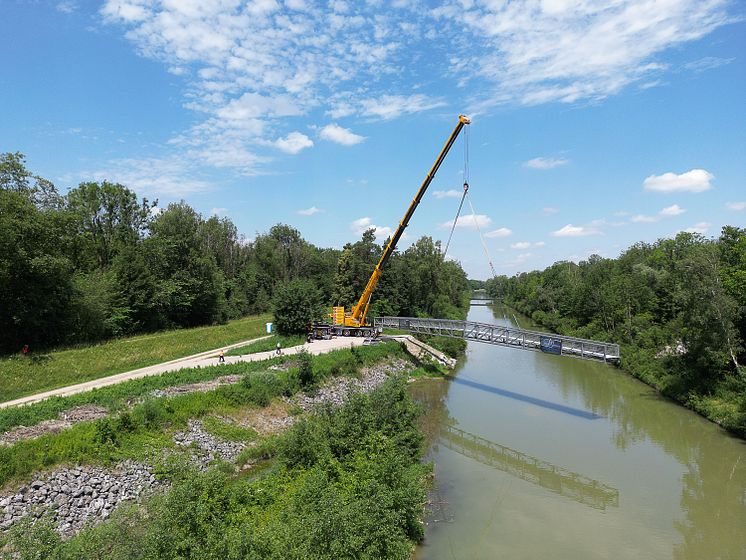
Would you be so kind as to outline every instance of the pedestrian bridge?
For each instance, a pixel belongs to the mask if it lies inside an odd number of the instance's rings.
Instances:
[[[406,317],[386,317],[374,318],[374,327],[402,330],[420,334],[451,337],[509,347],[610,363],[617,363],[620,358],[620,349],[618,344],[571,337],[499,325],[469,321]]]

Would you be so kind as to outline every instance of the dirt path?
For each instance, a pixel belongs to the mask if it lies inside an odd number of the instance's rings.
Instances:
[[[40,393],[5,402],[0,403],[0,409],[35,403],[54,396],[67,396],[152,375],[157,375],[183,369],[218,365],[218,357],[220,350],[225,351],[252,343],[270,337],[265,336],[163,363]],[[316,355],[363,344],[364,339],[355,337],[341,337],[328,340],[320,340],[282,350],[283,355],[293,355],[305,349],[310,353]],[[412,355],[418,356],[423,350],[450,367],[455,366],[455,361],[444,354],[408,335],[399,335],[386,338],[402,341]],[[275,350],[246,355],[225,357],[225,362],[229,364],[267,360],[277,355]]]
[[[54,396],[68,396],[98,388],[112,385],[152,375],[157,375],[182,369],[218,365],[218,355],[221,350],[225,351],[264,339],[269,337],[260,337],[175,360],[106,377],[48,391],[1,403],[0,409],[35,403]],[[352,345],[363,345],[363,338],[337,338],[330,340],[321,340],[283,350],[283,355],[294,355],[304,348],[311,354],[320,354],[344,348],[348,348]],[[234,363],[266,360],[276,356],[274,350],[253,354],[238,356],[226,356],[225,361],[230,364]]]

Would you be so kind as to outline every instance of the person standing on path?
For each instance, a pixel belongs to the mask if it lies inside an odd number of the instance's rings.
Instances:
[[[219,355],[219,363],[225,363],[224,351],[222,350],[220,350]]]

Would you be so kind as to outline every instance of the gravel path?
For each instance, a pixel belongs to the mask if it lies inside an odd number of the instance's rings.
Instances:
[[[9,401],[0,403],[0,409],[34,403],[55,396],[67,396],[144,377],[183,369],[218,365],[218,354],[221,348],[172,361],[110,376]],[[336,338],[329,340],[322,340],[282,350],[284,355],[293,355],[304,349],[311,354],[320,354],[363,344],[364,338]],[[225,363],[249,362],[265,360],[275,357],[275,351],[269,351],[254,354],[239,356],[225,356]],[[269,337],[262,337],[222,347],[224,351]]]

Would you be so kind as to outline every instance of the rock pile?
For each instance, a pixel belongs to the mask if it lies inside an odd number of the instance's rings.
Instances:
[[[56,525],[59,533],[63,535],[71,535],[80,531],[87,522],[105,520],[120,502],[134,500],[144,493],[152,490],[164,484],[155,477],[147,466],[129,461],[120,464],[115,470],[111,471],[96,467],[82,466],[57,470],[18,489],[15,494],[0,497],[0,529],[6,530],[22,518],[29,515],[38,518],[48,514]]]
[[[412,368],[410,363],[401,359],[391,361],[363,370],[359,379],[351,378],[336,378],[319,389],[317,393],[312,396],[302,393],[295,397],[292,402],[307,411],[318,405],[328,403],[335,407],[341,406],[347,399],[351,393],[358,392],[367,393],[371,392],[385,381],[390,375],[408,373]]]
[[[178,446],[189,447],[194,446],[196,453],[192,453],[191,457],[194,462],[199,465],[200,470],[206,470],[211,462],[217,459],[222,459],[231,462],[235,461],[238,456],[245,448],[246,444],[242,442],[232,442],[220,440],[206,431],[200,421],[194,420],[188,420],[188,430],[185,432],[177,432],[174,436],[174,440]]]

